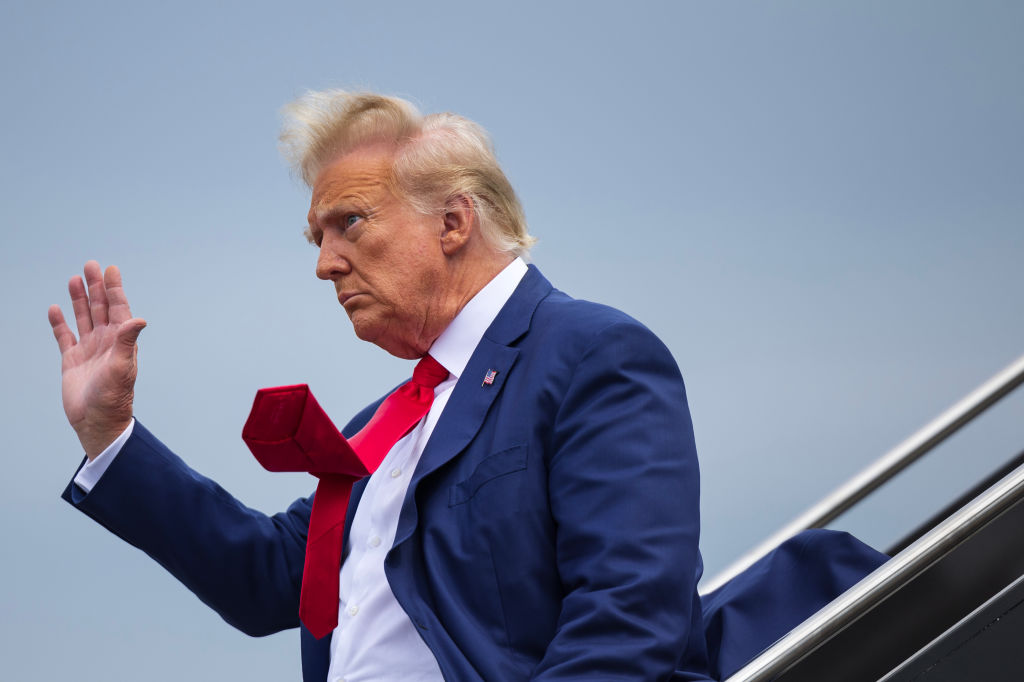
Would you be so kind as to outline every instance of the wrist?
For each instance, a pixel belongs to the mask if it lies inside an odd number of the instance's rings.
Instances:
[[[111,445],[132,423],[132,417],[128,415],[127,419],[76,431],[85,454],[89,461],[93,460]]]

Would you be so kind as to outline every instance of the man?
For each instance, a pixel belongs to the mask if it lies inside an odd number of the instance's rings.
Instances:
[[[342,564],[333,563],[337,601],[326,604],[329,624],[302,612],[303,671],[305,680],[705,679],[707,662],[696,584],[701,569],[698,542],[698,471],[690,417],[680,373],[665,346],[640,324],[616,310],[571,299],[522,261],[531,243],[519,203],[497,162],[485,133],[471,121],[449,114],[420,116],[408,102],[376,95],[314,92],[293,105],[284,143],[312,191],[308,236],[319,249],[317,277],[331,281],[358,337],[439,371],[426,393],[425,414],[388,444],[375,474],[356,484],[345,516]],[[154,557],[230,623],[254,636],[300,625],[300,608],[308,609],[312,593],[308,555],[318,538],[326,493],[323,475],[314,506],[310,497],[271,518],[246,508],[213,483],[190,470],[132,416],[136,339],[146,322],[132,317],[116,267],[103,272],[92,261],[69,286],[79,333],[78,342],[56,305],[49,314],[63,356],[63,402],[88,458],[68,487],[64,498],[123,538]],[[369,405],[342,430],[363,457],[363,447],[392,398]]]

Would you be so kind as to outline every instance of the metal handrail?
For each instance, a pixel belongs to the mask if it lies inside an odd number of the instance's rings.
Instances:
[[[955,547],[1012,506],[1024,495],[1024,466],[1021,466],[876,570],[791,631],[729,678],[727,682],[762,682],[774,678],[811,653],[819,646],[868,612],[872,608],[887,598],[908,581],[920,574]]]
[[[784,541],[806,529],[823,527],[912,463],[931,450],[1018,386],[1024,382],[1024,354],[1016,360],[841,486],[701,586],[700,593],[706,594],[720,587],[745,570]]]
[[[1024,450],[1022,450],[954,500],[950,502],[901,538],[886,547],[883,551],[887,556],[894,556],[905,549],[933,528],[974,499],[983,492],[1004,478],[1013,471],[1024,464]]]

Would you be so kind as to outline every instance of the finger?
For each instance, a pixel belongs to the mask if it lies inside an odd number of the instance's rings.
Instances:
[[[51,325],[54,336],[58,344],[59,349],[62,354],[76,344],[75,335],[70,329],[65,320],[62,311],[58,305],[51,305],[48,311],[48,319]]]
[[[109,320],[108,311],[109,306],[101,269],[97,261],[90,261],[85,264],[85,276],[89,292],[90,309],[93,326],[107,324]]]
[[[109,321],[113,324],[119,324],[132,318],[129,304],[123,288],[121,276],[119,270],[116,266],[110,265],[104,273],[104,283],[109,304]]]
[[[79,339],[92,331],[93,326],[88,297],[85,289],[85,285],[81,277],[76,275],[69,282],[69,292],[75,316]]]
[[[132,318],[123,323],[117,334],[117,348],[115,352],[127,359],[131,359],[136,351],[136,343],[139,335],[147,323],[142,318]]]

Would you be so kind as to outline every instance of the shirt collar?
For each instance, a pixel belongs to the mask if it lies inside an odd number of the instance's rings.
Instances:
[[[528,269],[526,263],[518,256],[476,294],[462,309],[431,346],[429,354],[450,372],[455,379],[459,378],[464,371],[472,354],[486,331],[502,308],[511,296]]]

